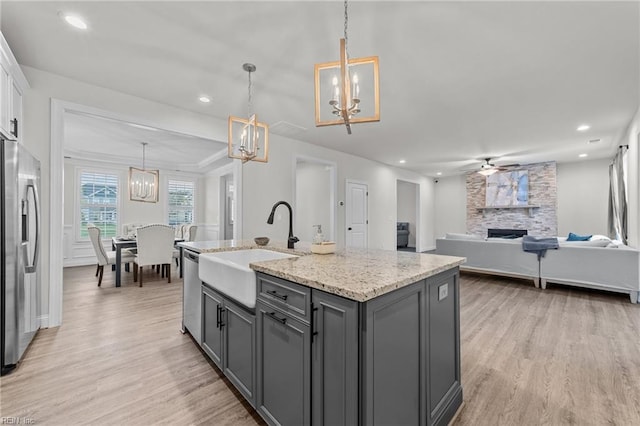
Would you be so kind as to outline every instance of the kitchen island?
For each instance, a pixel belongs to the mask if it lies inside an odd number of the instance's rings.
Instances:
[[[256,271],[257,298],[255,309],[249,309],[218,293],[206,283],[202,283],[201,347],[269,424],[346,424],[447,424],[462,404],[460,365],[458,267],[465,258],[390,251],[349,249],[330,255],[313,255],[302,245],[295,253],[301,257],[252,263],[250,267]],[[256,248],[249,242],[181,243],[186,250],[205,252]],[[277,251],[288,251],[275,244]]]

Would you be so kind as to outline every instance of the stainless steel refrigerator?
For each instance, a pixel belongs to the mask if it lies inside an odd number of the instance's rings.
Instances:
[[[40,294],[41,282],[39,262],[40,240],[41,242],[39,193],[40,181],[40,162],[34,157],[18,142],[0,139],[2,145],[1,156],[2,169],[0,190],[2,195],[0,235],[1,251],[1,320],[1,348],[2,374],[9,372],[15,368],[40,326]]]

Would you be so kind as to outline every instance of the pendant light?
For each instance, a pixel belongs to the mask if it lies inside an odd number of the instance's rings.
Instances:
[[[379,103],[379,74],[378,57],[374,56],[359,58],[350,58],[348,52],[348,1],[344,0],[344,38],[340,39],[340,61],[316,64],[314,76],[315,88],[315,117],[316,127],[345,124],[348,134],[351,134],[351,123],[376,122],[380,120]]]
[[[142,169],[131,167],[129,169],[129,192],[130,200],[135,201],[150,202],[154,203],[158,201],[158,192],[159,170],[147,170],[145,167],[145,158],[147,142],[142,142],[143,149],[142,162]]]
[[[249,161],[264,162],[268,162],[268,124],[259,122],[255,113],[252,113],[252,85],[251,74],[256,71],[256,66],[249,63],[244,63],[243,68],[248,74],[248,94],[247,115],[246,119],[229,115],[228,124],[228,157],[241,160],[243,164]]]

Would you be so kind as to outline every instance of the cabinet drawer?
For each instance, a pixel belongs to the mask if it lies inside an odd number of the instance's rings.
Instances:
[[[309,288],[292,282],[268,275],[259,273],[257,277],[257,287],[258,298],[276,307],[285,312],[298,317],[304,321],[310,322],[310,306],[311,292]]]

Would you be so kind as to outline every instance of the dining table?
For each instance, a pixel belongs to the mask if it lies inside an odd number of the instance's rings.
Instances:
[[[137,242],[135,237],[112,237],[112,250],[116,252],[115,265],[112,265],[112,269],[115,270],[116,277],[115,282],[116,287],[121,287],[121,273],[122,267],[121,263],[122,255],[122,249],[131,248],[137,247]],[[180,242],[184,242],[184,238],[174,238],[174,245]],[[183,248],[179,247],[181,255],[182,253],[182,249]]]

